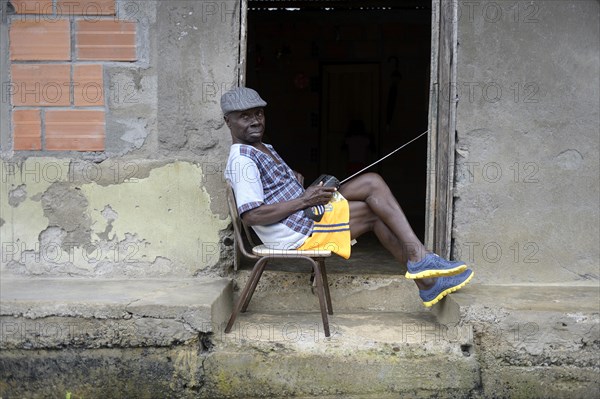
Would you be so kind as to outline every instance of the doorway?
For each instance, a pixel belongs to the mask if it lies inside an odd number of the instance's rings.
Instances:
[[[374,158],[374,150],[378,145],[377,141],[379,129],[379,65],[372,64],[324,64],[321,69],[321,75],[322,83],[321,87],[320,132],[320,169],[326,173],[336,176],[341,180],[371,164]]]
[[[367,165],[428,129],[431,43],[431,0],[397,1],[278,1],[249,0],[247,10],[246,70],[245,85],[256,89],[268,103],[265,141],[272,144],[292,168],[302,172],[309,183],[322,173],[332,174],[342,180],[361,165]],[[424,241],[427,180],[427,140],[422,138],[370,170],[381,174],[397,197],[417,235]]]

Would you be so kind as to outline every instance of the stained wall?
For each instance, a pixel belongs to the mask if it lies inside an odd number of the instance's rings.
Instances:
[[[1,57],[2,100],[0,145],[1,157],[0,230],[2,275],[58,277],[176,277],[221,273],[229,266],[230,242],[222,172],[230,141],[218,104],[221,93],[238,82],[239,2],[83,0],[70,2],[13,0],[2,14]]]
[[[453,254],[472,263],[478,272],[478,281],[484,283],[598,284],[600,260],[598,247],[600,219],[599,202],[599,86],[599,5],[597,1],[459,2],[457,81],[458,105],[456,135],[456,169],[454,195]]]

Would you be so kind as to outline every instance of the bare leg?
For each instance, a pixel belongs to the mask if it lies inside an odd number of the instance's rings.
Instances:
[[[369,231],[373,231],[382,245],[401,263],[406,263],[407,259],[407,252],[403,244],[383,221],[374,213],[366,202],[358,201],[349,201],[351,220],[350,225],[352,238],[356,238]],[[415,282],[419,289],[426,289],[431,287],[434,283],[434,279],[414,279]]]
[[[369,209],[361,209],[355,206],[350,210],[350,226],[353,238],[357,237],[367,231],[375,231],[376,225],[381,234],[382,244],[396,256],[390,247],[397,248],[403,253],[399,255],[399,261],[406,256],[406,260],[416,262],[420,261],[427,251],[412,229],[404,213],[385,182],[378,174],[368,173],[358,176],[340,187],[340,193],[351,203],[355,201],[365,203]],[[386,231],[383,226],[387,227]]]

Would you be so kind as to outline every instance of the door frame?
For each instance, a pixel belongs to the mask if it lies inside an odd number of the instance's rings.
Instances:
[[[453,212],[453,198],[456,126],[456,109],[457,105],[456,80],[458,0],[432,0],[432,22],[430,84],[429,123],[427,162],[426,221],[425,228],[425,246],[447,259],[451,254],[451,239]]]
[[[453,211],[453,197],[457,98],[456,93],[457,30],[458,14],[458,0],[431,0],[432,7],[430,81],[430,92],[428,118],[427,178],[424,246],[447,258],[451,255],[451,239]],[[247,20],[248,0],[240,0],[240,39],[238,65],[238,84],[244,87],[246,78]]]

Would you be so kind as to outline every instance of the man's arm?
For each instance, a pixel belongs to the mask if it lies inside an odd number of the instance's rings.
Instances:
[[[296,178],[302,187],[304,187],[304,176],[300,173],[294,170],[293,171],[293,172]]]
[[[319,185],[307,188],[303,195],[293,200],[272,204],[263,204],[242,214],[242,218],[245,224],[250,226],[255,225],[267,225],[275,223],[285,218],[295,212],[299,210],[318,205],[326,205],[331,199],[336,188],[330,187],[324,187]]]

